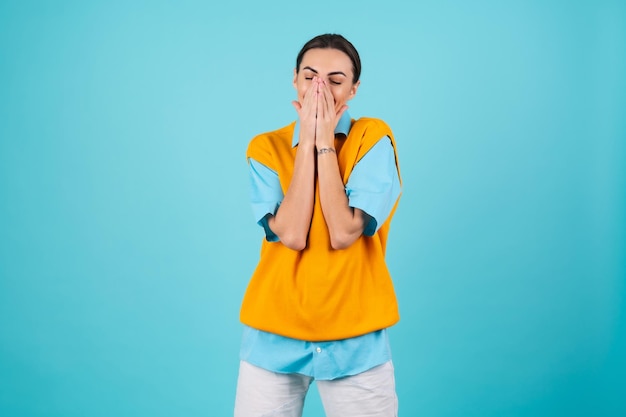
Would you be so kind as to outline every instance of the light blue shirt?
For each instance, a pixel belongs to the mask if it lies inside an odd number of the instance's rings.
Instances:
[[[240,353],[240,359],[273,372],[286,373],[299,373],[323,380],[328,380],[358,374],[390,360],[391,356],[387,331],[384,329],[360,336],[339,341],[319,342],[311,342],[293,339],[255,329],[245,326]],[[390,139],[385,136],[375,144],[354,167],[345,187],[350,206],[364,211],[370,219],[364,230],[365,236],[372,236],[385,221],[389,215],[401,191],[394,151]],[[275,214],[284,197],[277,173],[256,160],[249,159],[252,209],[254,217],[264,229],[268,241],[276,242],[280,239],[269,228],[266,216]],[[342,116],[335,130],[335,134],[348,135],[351,124],[351,117],[345,112]],[[299,137],[299,123],[296,123],[292,141],[293,147],[297,146]]]

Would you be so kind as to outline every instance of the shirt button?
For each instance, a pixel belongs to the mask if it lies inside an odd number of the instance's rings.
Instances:
[[[321,353],[322,349],[319,347],[317,347],[316,350],[317,353]]]

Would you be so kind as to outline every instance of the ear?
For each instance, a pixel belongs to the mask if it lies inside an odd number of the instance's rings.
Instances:
[[[352,85],[350,92],[349,99],[351,99],[356,95],[358,88],[360,84],[360,80],[358,81]]]
[[[298,72],[297,74],[297,69],[294,68],[294,73],[293,84],[294,88],[296,88],[297,91],[297,78]]]

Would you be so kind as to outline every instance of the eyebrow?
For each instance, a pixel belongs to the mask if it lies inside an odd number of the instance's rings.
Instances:
[[[341,71],[335,71],[327,74],[328,75],[342,75],[346,77],[347,77],[346,74]],[[309,70],[315,73],[316,74],[318,74],[318,71],[308,66],[306,66],[302,69],[305,70]]]

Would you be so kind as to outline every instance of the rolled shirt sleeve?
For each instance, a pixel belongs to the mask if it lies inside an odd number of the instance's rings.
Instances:
[[[349,201],[349,205],[354,208],[359,208],[370,216],[370,220],[364,229],[364,235],[372,236],[387,219],[401,191],[400,181],[396,164],[394,149],[389,138],[385,136],[372,147],[355,166],[349,178],[345,188]]]
[[[249,168],[250,182],[251,202],[253,215],[258,224],[264,228],[267,240],[272,242],[279,241],[278,236],[273,233],[269,227],[267,219],[268,215],[275,215],[278,208],[284,197],[277,173],[264,165],[249,157]]]

